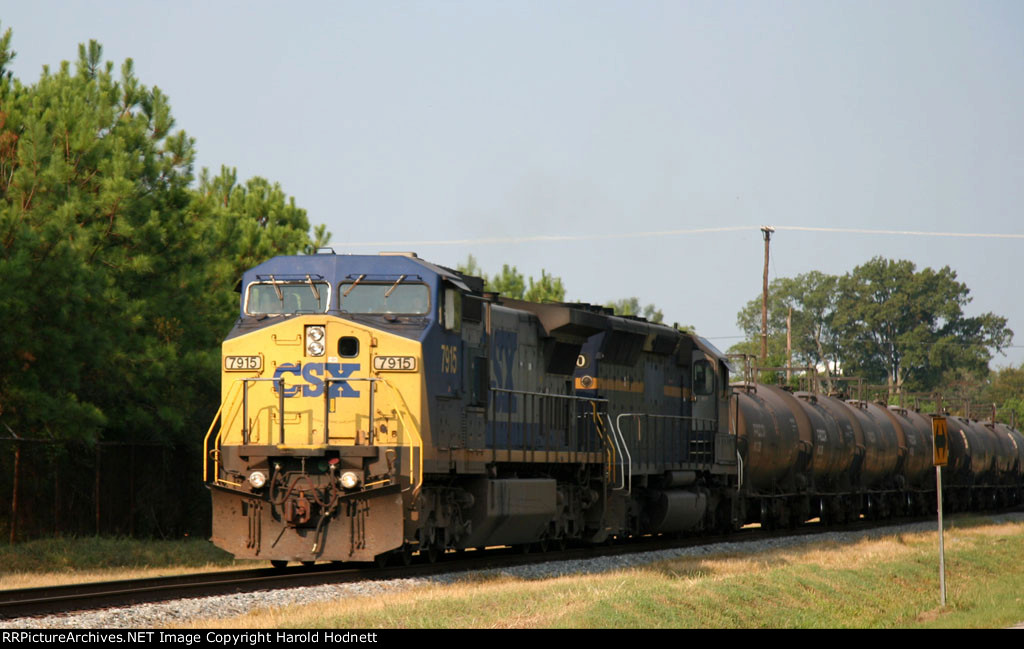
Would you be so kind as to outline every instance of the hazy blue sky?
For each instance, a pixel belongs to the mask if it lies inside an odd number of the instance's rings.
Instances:
[[[197,140],[200,167],[235,166],[243,179],[257,174],[281,183],[316,223],[327,223],[338,253],[411,248],[429,260],[454,266],[472,253],[489,272],[507,263],[538,277],[542,268],[563,278],[571,299],[598,302],[634,295],[663,308],[667,321],[691,324],[724,349],[737,340],[736,311],[760,293],[763,244],[757,225],[775,225],[770,276],[790,276],[815,269],[840,275],[876,255],[913,260],[920,267],[950,265],[973,292],[969,313],[992,311],[1008,317],[1020,344],[994,365],[1024,362],[1024,305],[1019,295],[1022,239],[939,238],[787,231],[784,226],[1024,234],[1024,1],[905,1],[441,2],[7,1],[0,11],[1,27],[14,29],[14,73],[26,83],[37,79],[42,67],[76,57],[78,43],[96,39],[116,64],[131,56],[141,81],[167,92],[178,125]],[[538,235],[600,236],[545,242],[429,244],[425,241],[505,239]],[[748,226],[741,231],[630,236],[636,233]]]

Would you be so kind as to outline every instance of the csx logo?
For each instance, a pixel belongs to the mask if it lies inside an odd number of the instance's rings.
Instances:
[[[299,363],[281,364],[274,373],[274,379],[284,378],[284,398],[299,396],[300,388],[302,397],[319,397],[324,395],[324,379],[331,379],[329,398],[350,398],[359,397],[360,393],[351,386],[347,381],[339,380],[347,378],[360,368],[360,363],[307,363],[303,365]],[[296,375],[306,382],[302,385],[294,385],[294,380],[289,380],[288,375]]]

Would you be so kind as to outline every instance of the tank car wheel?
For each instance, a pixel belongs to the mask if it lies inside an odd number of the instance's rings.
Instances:
[[[282,569],[288,566],[288,560],[271,560],[270,562],[273,568],[278,569]]]
[[[316,561],[302,561],[301,564],[306,567],[310,567],[315,565]]]
[[[387,552],[376,555],[374,558],[374,563],[377,568],[385,568],[389,564],[392,553],[390,552]]]

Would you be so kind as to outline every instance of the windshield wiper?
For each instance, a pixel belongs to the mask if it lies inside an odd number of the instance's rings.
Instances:
[[[389,289],[385,294],[384,297],[386,300],[395,289],[408,275],[402,274],[398,279]]]
[[[279,300],[283,306],[284,301],[282,292],[279,286],[277,281],[271,273],[270,279]]]
[[[307,274],[306,278],[313,292],[315,298],[319,304],[321,300],[320,295],[315,283],[314,283],[309,274]]]
[[[352,290],[367,276],[362,273],[355,281],[352,285],[350,285],[348,289],[344,292],[342,297],[347,297]]]

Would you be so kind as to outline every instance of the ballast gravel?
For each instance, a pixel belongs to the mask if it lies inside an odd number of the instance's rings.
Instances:
[[[507,576],[522,579],[542,579],[570,575],[591,574],[612,571],[674,558],[723,554],[752,553],[831,541],[850,543],[865,538],[904,533],[935,530],[936,524],[932,522],[906,524],[855,532],[836,532],[744,542],[726,543],[581,560],[555,561],[517,567],[453,573],[433,576],[285,589],[181,600],[61,615],[0,621],[0,629],[51,629],[64,628],[87,629],[146,629],[184,624],[196,619],[239,616],[254,610],[386,594],[433,584],[446,584],[486,575]],[[991,517],[994,523],[1024,521],[1024,512]]]

